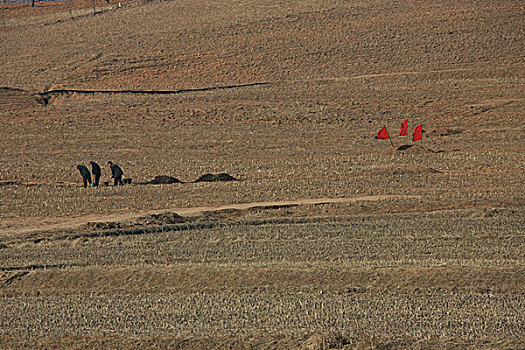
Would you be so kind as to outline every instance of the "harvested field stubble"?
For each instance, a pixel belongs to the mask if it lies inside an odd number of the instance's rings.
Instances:
[[[227,226],[219,229],[178,231],[132,236],[67,239],[37,243],[14,242],[0,252],[0,262],[30,273],[5,279],[2,288],[2,339],[24,336],[30,328],[32,337],[54,336],[58,339],[89,337],[93,335],[142,337],[147,336],[168,337],[175,333],[180,337],[229,336],[233,333],[252,334],[272,334],[295,339],[331,329],[362,339],[367,337],[376,338],[392,332],[397,335],[393,339],[461,339],[479,344],[505,340],[516,343],[522,334],[524,298],[522,286],[514,284],[525,277],[522,253],[524,242],[522,229],[518,224],[523,221],[523,211],[511,216],[496,212],[492,215],[470,215],[468,219],[463,211],[455,213],[415,214],[399,214],[386,217],[366,216],[324,223],[248,225]],[[24,264],[42,266],[51,261],[61,265],[44,269],[24,270]]]
[[[176,332],[180,337],[227,336],[240,331],[244,334],[275,334],[297,338],[332,329],[361,338],[382,336],[393,331],[396,339],[460,339],[482,343],[505,340],[515,342],[522,335],[524,298],[522,286],[514,282],[525,279],[523,256],[523,230],[518,224],[523,221],[523,210],[510,216],[500,210],[491,213],[458,211],[447,213],[355,217],[331,222],[252,225],[245,224],[225,226],[217,229],[198,229],[129,236],[67,239],[36,243],[14,241],[0,251],[0,259],[11,269],[16,268],[30,274],[6,276],[1,290],[4,328],[3,339],[22,335],[30,328],[33,336],[84,337],[99,334],[139,337],[148,336],[166,337]],[[38,268],[51,261],[59,267]],[[37,268],[23,267],[29,262]]]
[[[383,294],[380,298],[368,295],[277,295],[262,293],[255,296],[242,294],[218,293],[208,294],[196,293],[191,295],[107,297],[78,296],[58,298],[32,297],[23,304],[12,298],[2,302],[6,320],[14,322],[7,336],[24,336],[30,328],[33,336],[42,337],[52,332],[56,336],[84,336],[94,333],[119,334],[133,336],[149,335],[166,336],[174,333],[192,336],[213,333],[219,336],[230,335],[232,329],[248,333],[275,333],[289,335],[301,335],[333,329],[345,329],[349,334],[355,333],[374,337],[391,332],[408,339],[462,338],[481,342],[490,339],[512,338],[521,333],[520,328],[522,317],[519,311],[524,307],[522,298],[484,295],[475,296],[451,295],[427,295],[407,296]],[[18,319],[18,308],[22,308],[30,315],[38,315],[41,310],[48,310],[46,319],[36,318]],[[499,324],[498,319],[506,319],[505,324]],[[385,310],[388,310],[388,318],[383,317]]]
[[[391,214],[384,217],[365,215],[327,220],[299,223],[265,224],[236,222],[209,229],[193,229],[118,236],[95,236],[71,234],[75,239],[84,237],[81,244],[72,244],[67,234],[55,240],[35,239],[33,234],[23,241],[18,239],[6,243],[11,249],[0,249],[0,255],[6,266],[47,265],[47,258],[57,264],[81,266],[91,265],[111,267],[154,263],[169,266],[185,266],[195,264],[227,265],[232,263],[246,266],[299,265],[318,266],[334,264],[341,266],[387,266],[388,261],[400,265],[432,266],[441,263],[454,266],[510,265],[521,264],[520,251],[523,247],[523,211],[512,212],[504,211],[461,211],[434,214]],[[175,215],[173,220],[182,220]]]
[[[524,349],[525,218],[524,79],[525,15],[517,1],[323,1],[121,1],[121,8],[98,0],[96,16],[89,0],[0,5],[0,272],[0,348],[29,348],[338,349],[347,348],[438,349],[449,348]],[[92,161],[119,163],[132,185],[83,189],[75,165]],[[423,123],[423,142],[414,146],[409,137],[396,136],[401,120],[409,118],[409,131]],[[191,182],[205,174],[223,174],[243,181]],[[290,204],[291,199],[355,199],[354,201]],[[393,143],[373,139],[383,124],[387,126]],[[109,169],[103,166],[101,182],[111,181]],[[172,174],[178,177],[154,178],[155,174]],[[154,186],[139,186],[153,178]],[[240,210],[228,204],[249,205]]]

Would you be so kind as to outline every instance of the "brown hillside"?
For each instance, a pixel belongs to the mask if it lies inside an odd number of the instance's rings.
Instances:
[[[171,0],[95,1],[96,14],[91,1],[39,2],[34,5],[0,3],[0,349],[178,348],[183,349],[524,349],[525,203],[523,196],[525,153],[525,10],[519,1],[247,0]],[[76,165],[95,161],[103,168],[99,187],[84,188]],[[131,183],[113,188],[109,160],[120,166]],[[423,142],[412,143],[412,129],[423,123]],[[409,118],[409,136],[397,136],[401,121]],[[373,138],[386,125],[392,142]]]

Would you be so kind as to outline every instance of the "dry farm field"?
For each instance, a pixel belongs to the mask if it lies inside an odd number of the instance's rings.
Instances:
[[[408,349],[524,349],[525,339],[525,6],[518,1],[262,0],[174,0],[96,1],[95,15],[91,0],[73,0],[64,2],[0,3],[0,349]],[[76,166],[95,160],[103,167],[100,188],[84,188]],[[132,183],[113,188],[107,161],[120,165]],[[423,142],[412,143],[412,129],[423,124]],[[373,138],[385,124],[393,142]],[[409,118],[409,136],[397,136],[402,120]]]

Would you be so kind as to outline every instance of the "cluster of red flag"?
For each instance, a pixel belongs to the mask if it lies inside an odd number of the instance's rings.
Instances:
[[[415,142],[422,140],[422,124],[421,124],[417,126],[416,126],[413,133],[412,141]],[[402,123],[400,129],[399,136],[406,136],[408,133],[408,119],[405,119]],[[379,130],[377,139],[389,139],[389,135],[385,125],[383,128]]]

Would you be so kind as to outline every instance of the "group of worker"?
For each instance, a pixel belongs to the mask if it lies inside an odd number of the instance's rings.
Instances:
[[[92,168],[92,172],[94,177],[94,181],[92,183],[91,173],[87,167],[81,164],[77,165],[77,169],[78,169],[83,179],[83,186],[86,187],[90,186],[94,187],[98,187],[101,174],[101,168],[96,162],[92,161],[88,164],[90,164]],[[114,186],[123,185],[122,177],[124,173],[120,167],[109,160],[108,165],[111,170],[114,181]]]

